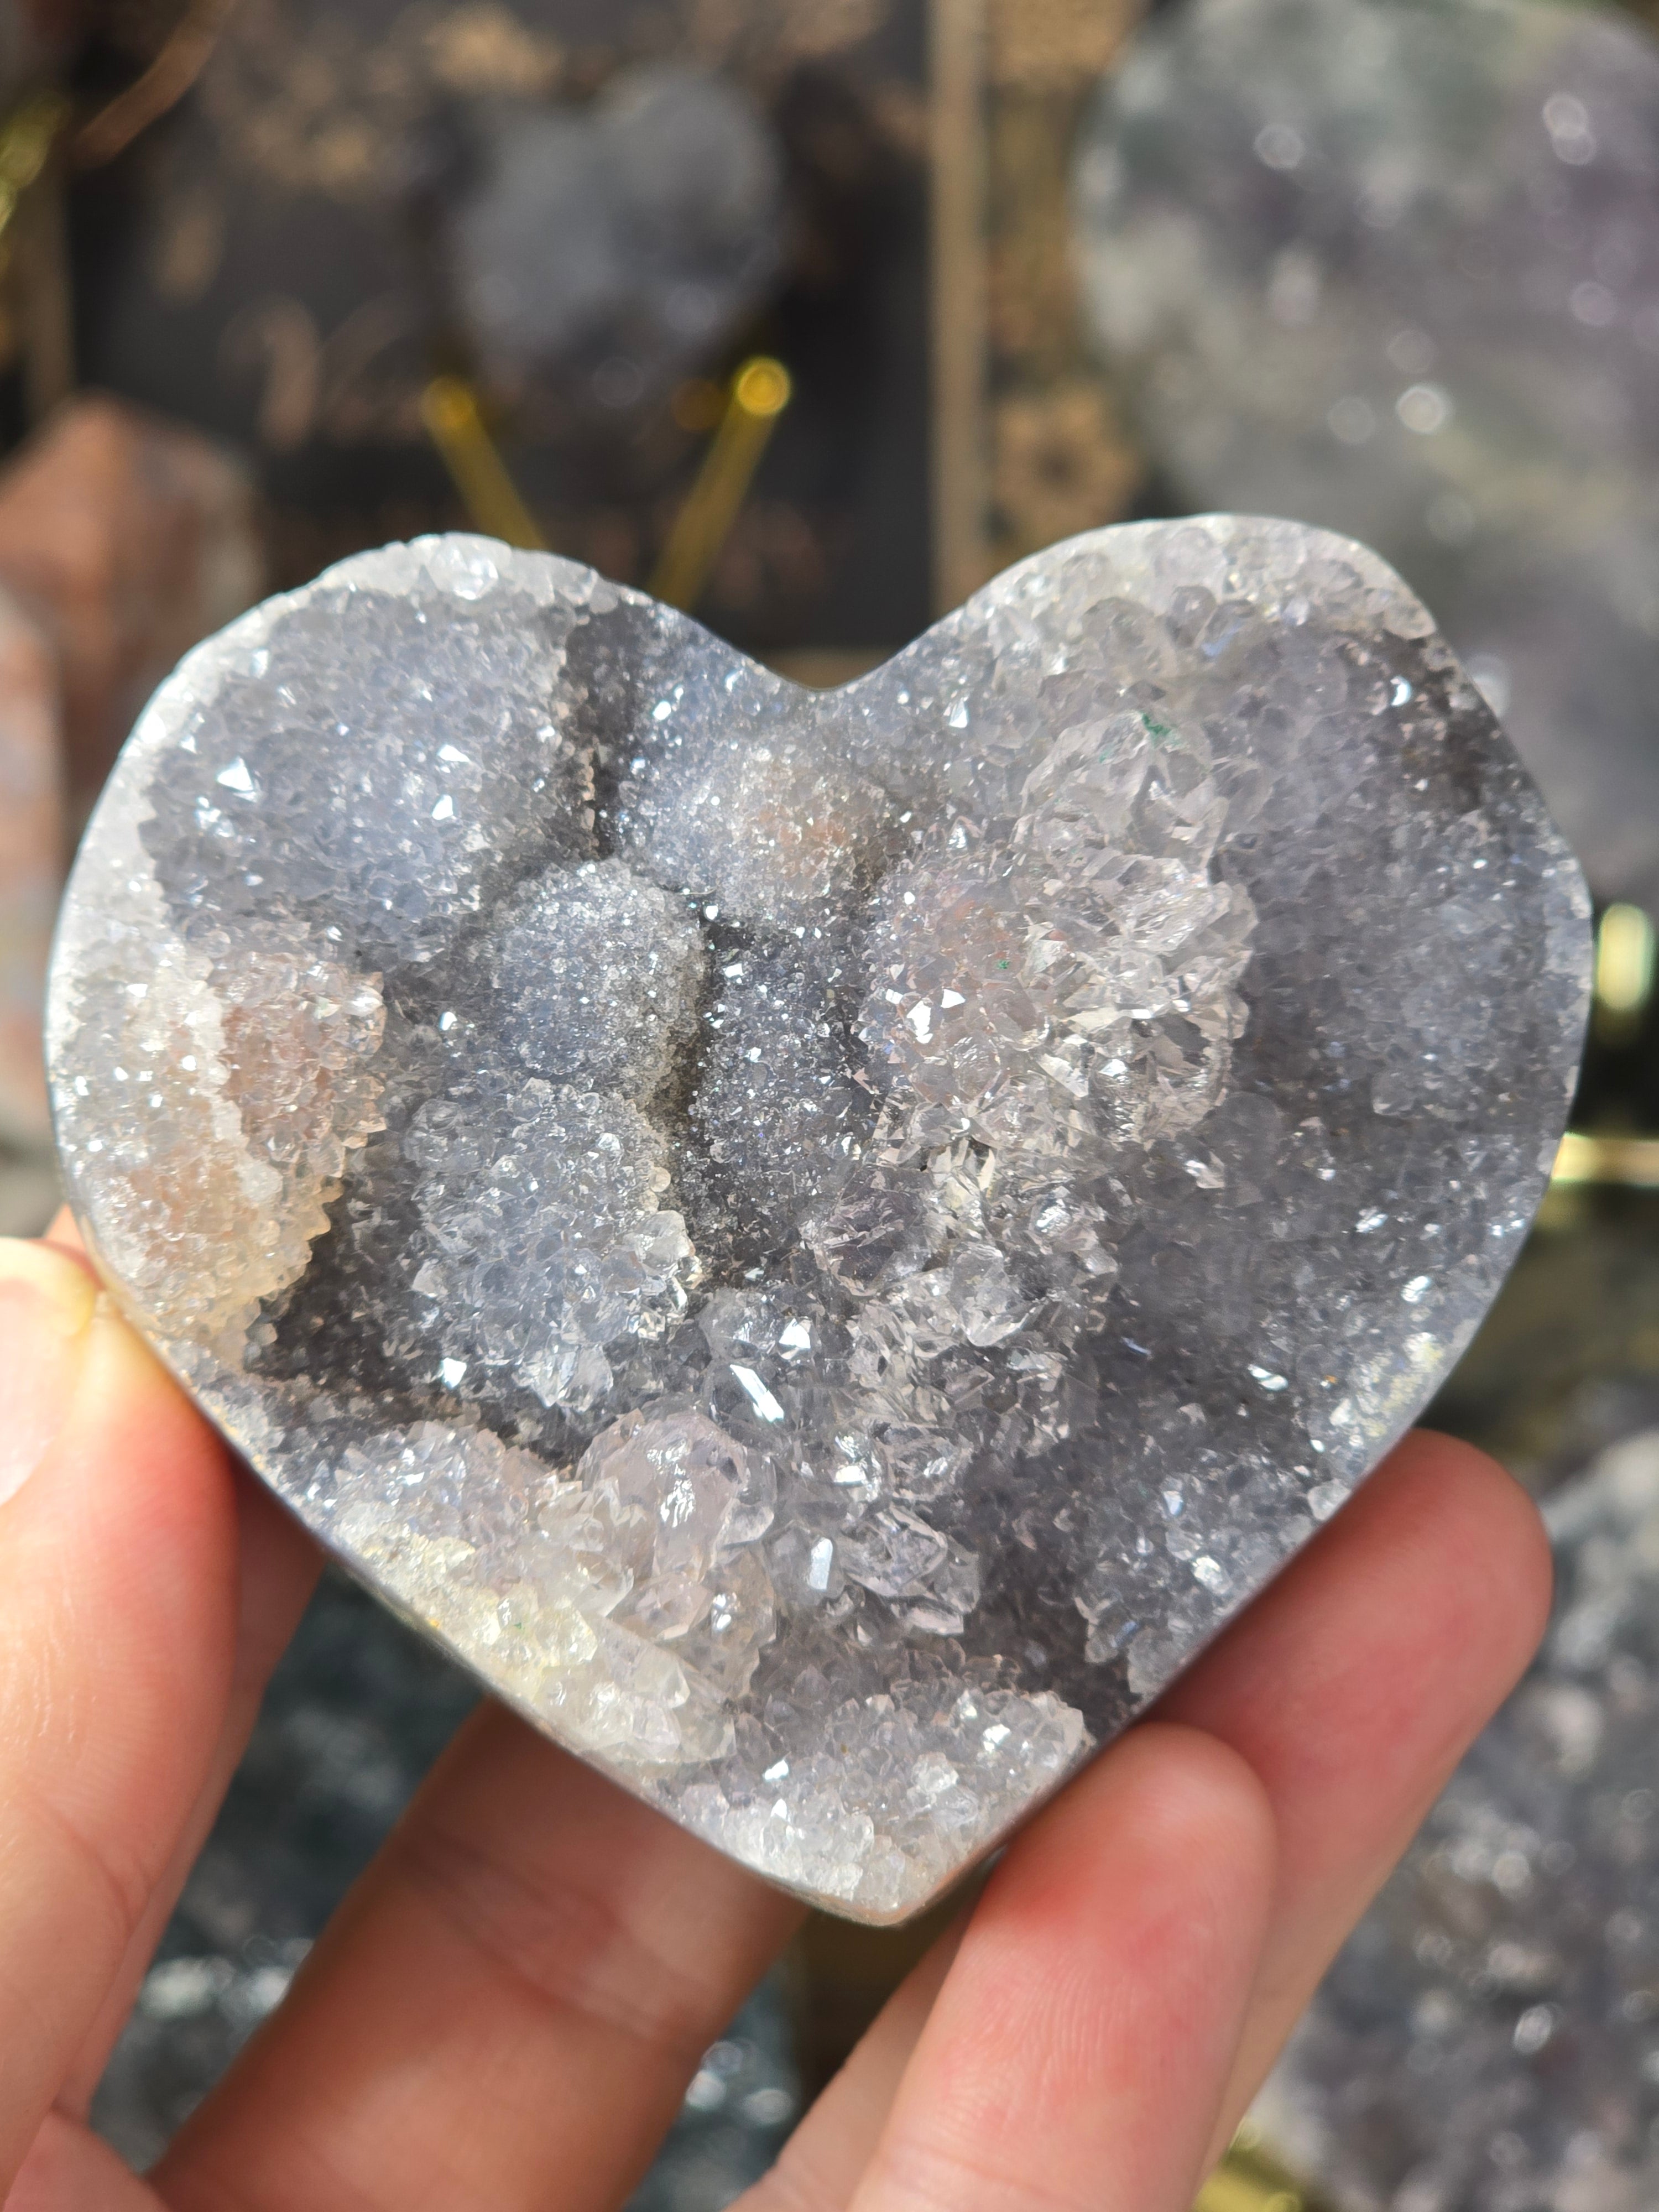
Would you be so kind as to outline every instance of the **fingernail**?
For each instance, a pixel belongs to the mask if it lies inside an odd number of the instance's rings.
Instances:
[[[6,1378],[0,1394],[0,1504],[12,1497],[43,1461],[67,1418],[88,1349],[89,1327],[99,1293],[90,1273],[70,1256],[51,1245],[0,1237],[0,1375]]]

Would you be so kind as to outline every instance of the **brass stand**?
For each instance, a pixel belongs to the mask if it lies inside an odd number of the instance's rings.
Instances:
[[[470,519],[479,531],[523,550],[547,550],[546,542],[521,498],[484,423],[474,389],[464,378],[444,374],[431,380],[421,396],[422,422],[449,471]]]
[[[744,362],[734,375],[722,416],[701,469],[673,524],[649,587],[653,596],[671,605],[690,611],[700,599],[745,496],[760,459],[792,393],[791,378],[781,362],[757,356]]]
[[[792,394],[791,379],[781,363],[763,356],[745,362],[732,378],[708,451],[674,522],[650,586],[653,596],[688,611],[700,598],[746,495],[760,459]],[[521,550],[548,550],[548,543],[520,495],[484,421],[475,387],[461,376],[441,375],[432,380],[421,396],[422,420],[476,528]]]

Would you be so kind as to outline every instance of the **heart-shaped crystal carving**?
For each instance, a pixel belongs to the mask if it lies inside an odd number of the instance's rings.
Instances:
[[[1489,712],[1399,580],[1364,550],[1299,526],[1221,518],[1103,531],[1025,561],[872,676],[825,696],[785,684],[666,609],[564,562],[455,537],[361,556],[242,619],[186,659],[136,728],[77,860],[56,954],[48,1038],[61,1152],[75,1210],[116,1294],[225,1431],[328,1545],[538,1724],[705,1838],[801,1893],[871,1921],[914,1911],[1128,1719],[1328,1516],[1424,1401],[1495,1292],[1542,1186],[1577,1054],[1589,960],[1583,884]]]

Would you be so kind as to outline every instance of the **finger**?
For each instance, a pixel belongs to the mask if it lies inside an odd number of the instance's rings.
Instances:
[[[4,2203],[5,2212],[163,2212],[159,2201],[144,2182],[131,2172],[122,2159],[82,2123],[54,2112],[47,2116]]]
[[[1220,2118],[1217,2156],[1345,1938],[1410,1841],[1470,1742],[1518,1680],[1544,1632],[1553,1579],[1547,1541],[1535,1505],[1498,1465],[1469,1446],[1427,1432],[1413,1432],[1261,1601],[1245,1613],[1158,1708],[1161,1716],[1213,1734],[1251,1764],[1270,1796],[1280,1838],[1277,1896],[1245,2033]]]
[[[167,1866],[150,1894],[107,1993],[59,2088],[57,2104],[72,2115],[84,2115],[131,2008],[157,1942],[214,1820],[252,1729],[270,1672],[291,1638],[317,1578],[321,1556],[298,1522],[244,1470],[233,1467],[237,1523],[236,1628],[223,1721],[198,1797],[181,1824]],[[84,1261],[84,1247],[67,1207],[61,1209],[45,1235],[47,1244]]]
[[[233,1469],[237,1528],[236,1628],[222,1724],[198,1790],[100,2008],[64,2078],[57,2102],[67,2114],[85,2116],[170,1916],[213,1826],[253,1729],[271,1673],[299,1625],[320,1570],[320,1554],[297,1520],[244,1468]]]
[[[1241,2027],[1272,1892],[1273,1816],[1255,1778],[1237,1757],[1200,1733],[1153,1724],[1137,1730],[1108,1752],[1041,1821],[1018,1838],[989,1881],[933,2005],[866,2172],[849,2201],[859,2212],[1188,2212]]]
[[[59,1245],[0,1240],[0,1396],[15,1414],[0,1434],[0,2193],[14,2175],[48,2107],[70,2080],[82,2098],[88,2086],[82,2054],[108,2039],[179,1873],[182,1848],[220,1759],[237,1648],[240,1568],[235,1487],[227,1452],[108,1304],[78,1255]]]
[[[175,2212],[273,2212],[301,2203],[313,2212],[441,2203],[447,2212],[610,2207],[628,2193],[674,2115],[699,2058],[801,1917],[793,1903],[491,1706],[463,1730],[388,1844],[312,1954],[284,2004],[172,2145],[154,2179]]]
[[[850,2202],[890,2111],[896,2089],[962,1942],[973,1909],[969,1905],[940,1936],[892,1995],[787,2142],[773,2170],[738,2200],[735,2212],[838,2212]]]
[[[1548,1559],[1534,1508],[1500,1468],[1469,1448],[1425,1434],[1408,1437],[1322,1534],[1201,1658],[1157,1709],[1159,1716],[1215,1734],[1256,1769],[1273,1808],[1280,1854],[1273,1910],[1239,2053],[1218,2121],[1218,2152],[1334,1951],[1426,1812],[1462,1752],[1510,1687],[1541,1631],[1549,1584]],[[895,1999],[790,2140],[779,2166],[780,2204],[790,2212],[839,2212],[874,2144],[944,1966],[931,1956]]]
[[[234,1628],[235,1533],[229,1472],[222,1451],[68,1252],[8,1241],[0,1245],[0,1351],[7,1396],[24,1414],[0,1439],[0,2180],[10,2180],[118,1970],[200,1787],[222,1721]]]

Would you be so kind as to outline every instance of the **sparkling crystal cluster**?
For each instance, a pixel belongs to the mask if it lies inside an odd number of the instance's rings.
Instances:
[[[1145,28],[1103,92],[1079,148],[1078,244],[1091,314],[1168,492],[1179,501],[1286,514],[1352,534],[1379,550],[1421,594],[1514,738],[1601,896],[1659,903],[1659,752],[1651,741],[1650,702],[1659,673],[1659,44],[1622,13],[1502,0],[1423,6],[1388,0],[1186,0]]]
[[[1547,1504],[1557,1559],[1557,1612],[1531,1673],[1466,1759],[1402,1864],[1324,1984],[1261,2103],[1265,2127],[1345,2212],[1634,2212],[1659,2200],[1659,1808],[1654,1750],[1659,1723],[1659,1432],[1648,1431],[1614,1446]]]
[[[55,963],[49,1037],[61,1153],[77,1214],[121,1298],[256,1466],[343,1557],[535,1721],[696,1832],[784,1883],[872,1920],[915,1910],[1132,1714],[1334,1509],[1426,1396],[1504,1275],[1541,1184],[1576,1060],[1586,967],[1583,888],[1484,703],[1398,580],[1360,548],[1295,526],[1215,519],[1100,532],[1024,562],[872,676],[821,696],[770,676],[669,611],[565,562],[458,537],[363,555],[246,618],[185,660],[137,727],[79,859]]]

